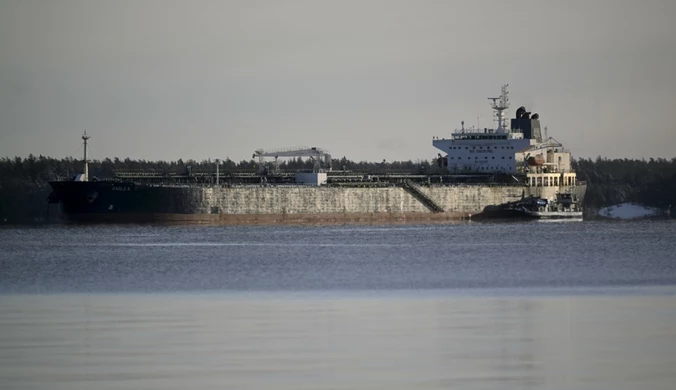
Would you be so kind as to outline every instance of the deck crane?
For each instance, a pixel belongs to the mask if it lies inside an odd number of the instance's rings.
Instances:
[[[314,161],[314,166],[313,171],[316,173],[322,171],[331,171],[331,156],[328,151],[317,147],[303,147],[299,148],[291,148],[271,150],[267,150],[259,149],[254,152],[252,158],[258,158],[259,162],[259,172],[262,173],[264,168],[265,158],[274,158],[274,164],[275,172],[277,172],[279,164],[278,159],[281,157],[311,157]]]

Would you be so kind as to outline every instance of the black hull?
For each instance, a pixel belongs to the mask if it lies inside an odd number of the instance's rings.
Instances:
[[[485,211],[471,217],[471,219],[476,221],[493,220],[522,220],[524,221],[541,219],[538,216],[518,210],[496,210],[494,211]]]
[[[196,188],[188,186],[164,186],[138,185],[132,182],[89,182],[59,181],[61,182],[49,182],[54,191],[50,197],[50,201],[56,200],[61,203],[62,210],[67,216],[78,215],[96,215],[101,216],[121,214],[142,214],[146,215],[165,214],[196,214],[200,212],[192,197]]]

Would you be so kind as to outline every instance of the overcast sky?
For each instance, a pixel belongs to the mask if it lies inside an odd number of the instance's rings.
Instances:
[[[447,136],[464,120],[467,125],[493,126],[487,96],[498,96],[501,84],[510,83],[512,107],[509,116],[521,105],[540,114],[542,124],[577,157],[676,157],[676,0],[466,1],[381,0],[300,1],[42,0],[0,0],[0,156],[48,155],[58,157],[81,154],[79,135],[86,129],[90,135],[93,158],[126,157],[150,159],[213,158],[249,159],[256,148],[278,148],[306,145],[326,148],[335,156],[368,161],[430,159],[438,153],[431,145],[433,136]]]

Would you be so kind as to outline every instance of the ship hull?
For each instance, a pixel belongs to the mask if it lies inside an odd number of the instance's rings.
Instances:
[[[462,185],[417,187],[413,188],[394,185],[382,187],[334,187],[263,185],[218,186],[208,185],[149,185],[118,181],[82,182],[50,182],[54,191],[51,200],[59,203],[60,216],[67,221],[82,223],[143,223],[243,225],[375,223],[451,222],[466,219],[481,212],[487,206],[518,200],[533,189],[522,186]]]
[[[583,214],[581,211],[567,212],[541,212],[524,210],[510,209],[504,210],[485,211],[473,217],[472,220],[555,220],[583,220]]]

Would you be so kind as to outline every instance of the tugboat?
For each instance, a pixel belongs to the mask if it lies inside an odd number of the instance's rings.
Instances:
[[[550,219],[582,220],[583,214],[576,195],[570,191],[563,193],[557,193],[555,199],[551,200],[535,197],[528,197],[515,202],[510,202],[498,205],[488,206],[479,214],[471,218],[476,220],[497,219],[505,220],[510,219],[524,220],[543,219]]]

